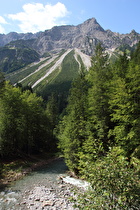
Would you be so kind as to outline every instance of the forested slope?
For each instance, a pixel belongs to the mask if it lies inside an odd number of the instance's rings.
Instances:
[[[70,92],[66,113],[59,125],[59,132],[58,136],[59,140],[59,147],[64,155],[66,163],[70,170],[74,171],[79,176],[87,180],[91,183],[92,189],[87,193],[80,195],[78,207],[85,209],[139,209],[140,205],[139,195],[140,197],[140,188],[139,174],[140,170],[140,86],[140,43],[139,43],[136,50],[131,54],[131,58],[128,58],[125,52],[113,63],[109,61],[108,56],[104,51],[101,44],[97,45],[95,54],[92,58],[92,66],[88,72],[82,71],[78,78],[74,82]]]
[[[4,158],[18,157],[24,154],[36,154],[42,152],[55,152],[57,149],[57,144],[64,157],[67,165],[71,171],[81,178],[85,179],[92,184],[90,190],[79,195],[78,207],[85,209],[139,209],[140,205],[139,196],[140,198],[140,183],[139,179],[140,173],[140,81],[140,42],[135,51],[132,52],[129,58],[125,52],[114,62],[110,62],[109,56],[99,43],[96,48],[95,54],[92,58],[92,65],[88,72],[86,71],[83,64],[79,61],[81,65],[81,70],[78,74],[79,63],[74,60],[73,51],[69,52],[67,59],[63,60],[62,65],[64,69],[68,69],[69,62],[66,62],[70,59],[71,63],[74,64],[70,70],[75,72],[76,79],[73,81],[68,99],[68,103],[65,111],[60,108],[60,99],[57,91],[49,96],[46,102],[31,90],[26,90],[21,86],[15,87],[4,80],[2,73],[0,79],[0,158]],[[61,80],[66,74],[61,70],[57,81]]]

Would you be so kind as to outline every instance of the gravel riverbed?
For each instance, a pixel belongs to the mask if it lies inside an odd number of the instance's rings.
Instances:
[[[60,183],[56,189],[56,186],[49,186],[51,187],[45,186],[39,186],[35,187],[29,192],[27,192],[28,196],[24,198],[24,200],[18,205],[22,207],[19,209],[29,209],[33,210],[36,209],[40,210],[43,209],[56,210],[60,209],[71,210],[76,209],[73,207],[73,203],[68,199],[73,195],[71,186],[65,185],[66,184],[61,185]]]
[[[72,210],[77,209],[73,206],[74,204],[70,198],[75,196],[74,193],[74,186],[70,184],[64,182],[62,178],[64,176],[66,176],[66,167],[63,160],[56,160],[46,166],[45,167],[26,176],[22,179],[17,181],[4,190],[0,192],[0,209],[3,210],[25,210],[29,209],[33,210],[37,209],[40,210],[44,209],[55,210]]]

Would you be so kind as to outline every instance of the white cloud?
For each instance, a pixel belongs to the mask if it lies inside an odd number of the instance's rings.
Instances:
[[[44,31],[44,30],[52,28],[53,26],[65,24],[65,21],[62,21],[61,18],[65,18],[68,13],[68,11],[64,4],[63,4],[59,2],[58,3],[54,5],[48,4],[44,5],[40,3],[36,3],[32,4],[30,3],[23,5],[23,12],[22,12],[15,14],[9,14],[8,17],[14,21],[15,20],[20,21],[19,26],[22,32],[26,33],[27,32],[32,32],[34,33],[40,31]]]
[[[0,24],[0,34],[4,34],[5,32],[4,26],[3,28]]]
[[[7,24],[6,20],[1,16],[0,17],[0,24]]]
[[[7,24],[6,20],[1,16],[0,17],[0,33],[5,33],[5,30],[3,26],[1,25],[3,24]]]

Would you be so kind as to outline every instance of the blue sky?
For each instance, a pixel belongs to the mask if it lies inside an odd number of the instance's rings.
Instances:
[[[109,29],[114,32],[125,33],[130,33],[133,28],[136,32],[140,33],[140,0],[1,0],[0,7],[0,33],[4,33],[6,34],[12,31],[19,32],[34,32],[43,31],[51,28],[56,25],[77,25],[92,17],[96,18],[97,22],[105,29]]]

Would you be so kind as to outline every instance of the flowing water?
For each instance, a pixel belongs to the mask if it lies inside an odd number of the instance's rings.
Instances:
[[[54,189],[58,187],[58,176],[65,175],[67,168],[63,160],[59,159],[54,161],[31,173],[31,174],[24,177],[20,180],[14,182],[2,191],[0,191],[0,210],[8,210],[33,209],[40,209],[36,207],[31,208],[27,208],[25,204],[26,203],[25,201],[28,197],[30,201],[31,200],[31,196],[29,197],[30,194],[34,192],[33,190],[38,188],[38,190],[42,187],[45,189]],[[34,204],[30,204],[30,206],[32,205]]]

